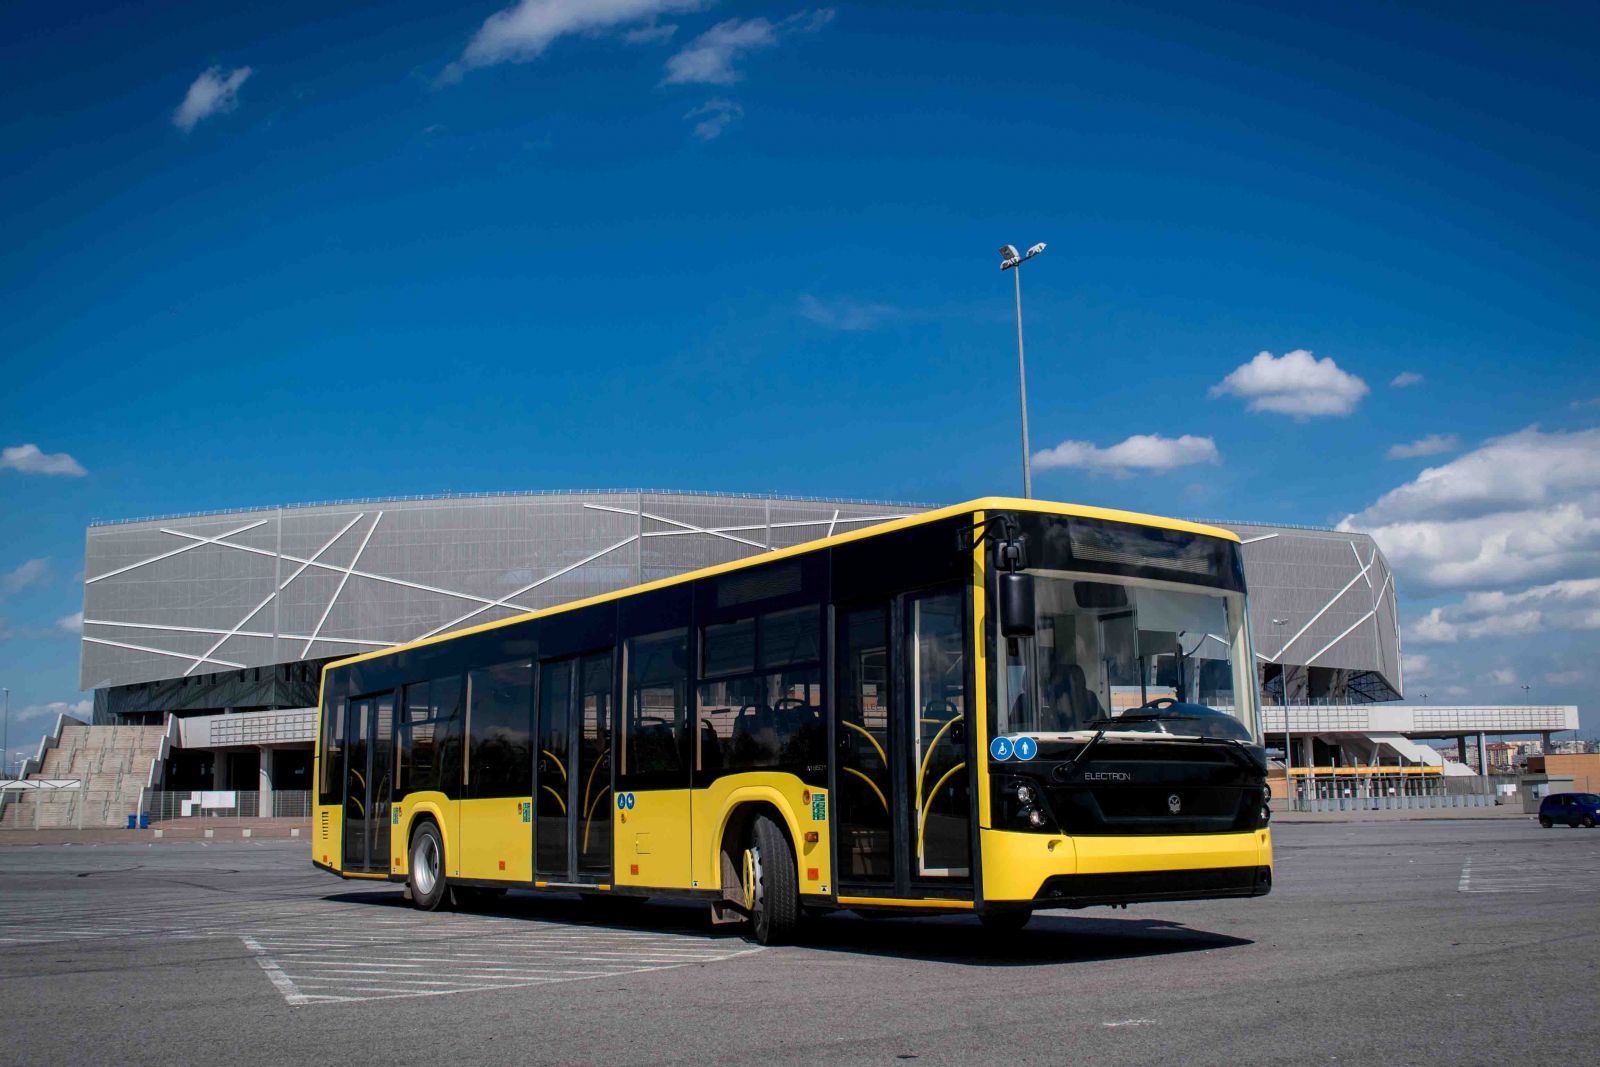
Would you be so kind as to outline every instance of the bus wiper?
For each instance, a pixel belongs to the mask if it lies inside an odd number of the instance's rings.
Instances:
[[[1069,763],[1059,772],[1059,777],[1064,780],[1071,777],[1077,766],[1082,762],[1092,749],[1096,747],[1104,737],[1107,731],[1104,727],[1096,732],[1092,738],[1077,752]]]
[[[1228,752],[1240,762],[1249,771],[1258,774],[1263,772],[1263,768],[1256,764],[1243,743],[1236,738],[1208,737],[1196,738],[1197,743],[1204,744],[1221,744],[1226,746]]]

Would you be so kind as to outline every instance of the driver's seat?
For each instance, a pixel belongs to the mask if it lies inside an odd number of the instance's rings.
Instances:
[[[1068,712],[1078,725],[1104,716],[1104,712],[1096,694],[1088,685],[1085,672],[1079,664],[1073,663],[1067,665],[1061,676],[1061,683],[1053,702],[1059,715],[1064,719]]]

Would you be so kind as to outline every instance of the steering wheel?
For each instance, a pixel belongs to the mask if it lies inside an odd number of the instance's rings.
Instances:
[[[1176,706],[1180,702],[1172,697],[1160,697],[1149,701],[1142,705],[1136,710],[1141,711],[1150,710],[1159,712]]]

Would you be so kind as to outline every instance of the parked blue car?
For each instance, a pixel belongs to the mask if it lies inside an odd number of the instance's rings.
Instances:
[[[1559,822],[1574,827],[1593,828],[1600,820],[1600,795],[1592,793],[1560,793],[1549,795],[1542,800],[1538,816],[1540,825],[1546,829]]]

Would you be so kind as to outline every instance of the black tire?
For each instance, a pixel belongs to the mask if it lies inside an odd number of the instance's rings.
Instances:
[[[411,837],[408,883],[414,907],[426,911],[438,910],[450,897],[449,886],[445,873],[445,856],[442,838],[436,825],[426,821],[418,827]]]
[[[1596,825],[1594,817],[1589,815],[1584,815],[1581,820],[1581,825],[1585,828],[1592,828]]]
[[[768,817],[763,815],[755,819],[743,857],[745,897],[750,916],[746,926],[746,936],[760,945],[782,944],[792,939],[798,925],[800,912],[796,863],[786,833]]]
[[[1031,909],[1008,909],[1007,910],[983,912],[980,916],[980,921],[984,928],[992,932],[1009,934],[1019,932],[1028,924],[1032,917]]]
[[[1541,827],[1548,829],[1553,827],[1553,820],[1547,816],[1540,816],[1538,821]]]

